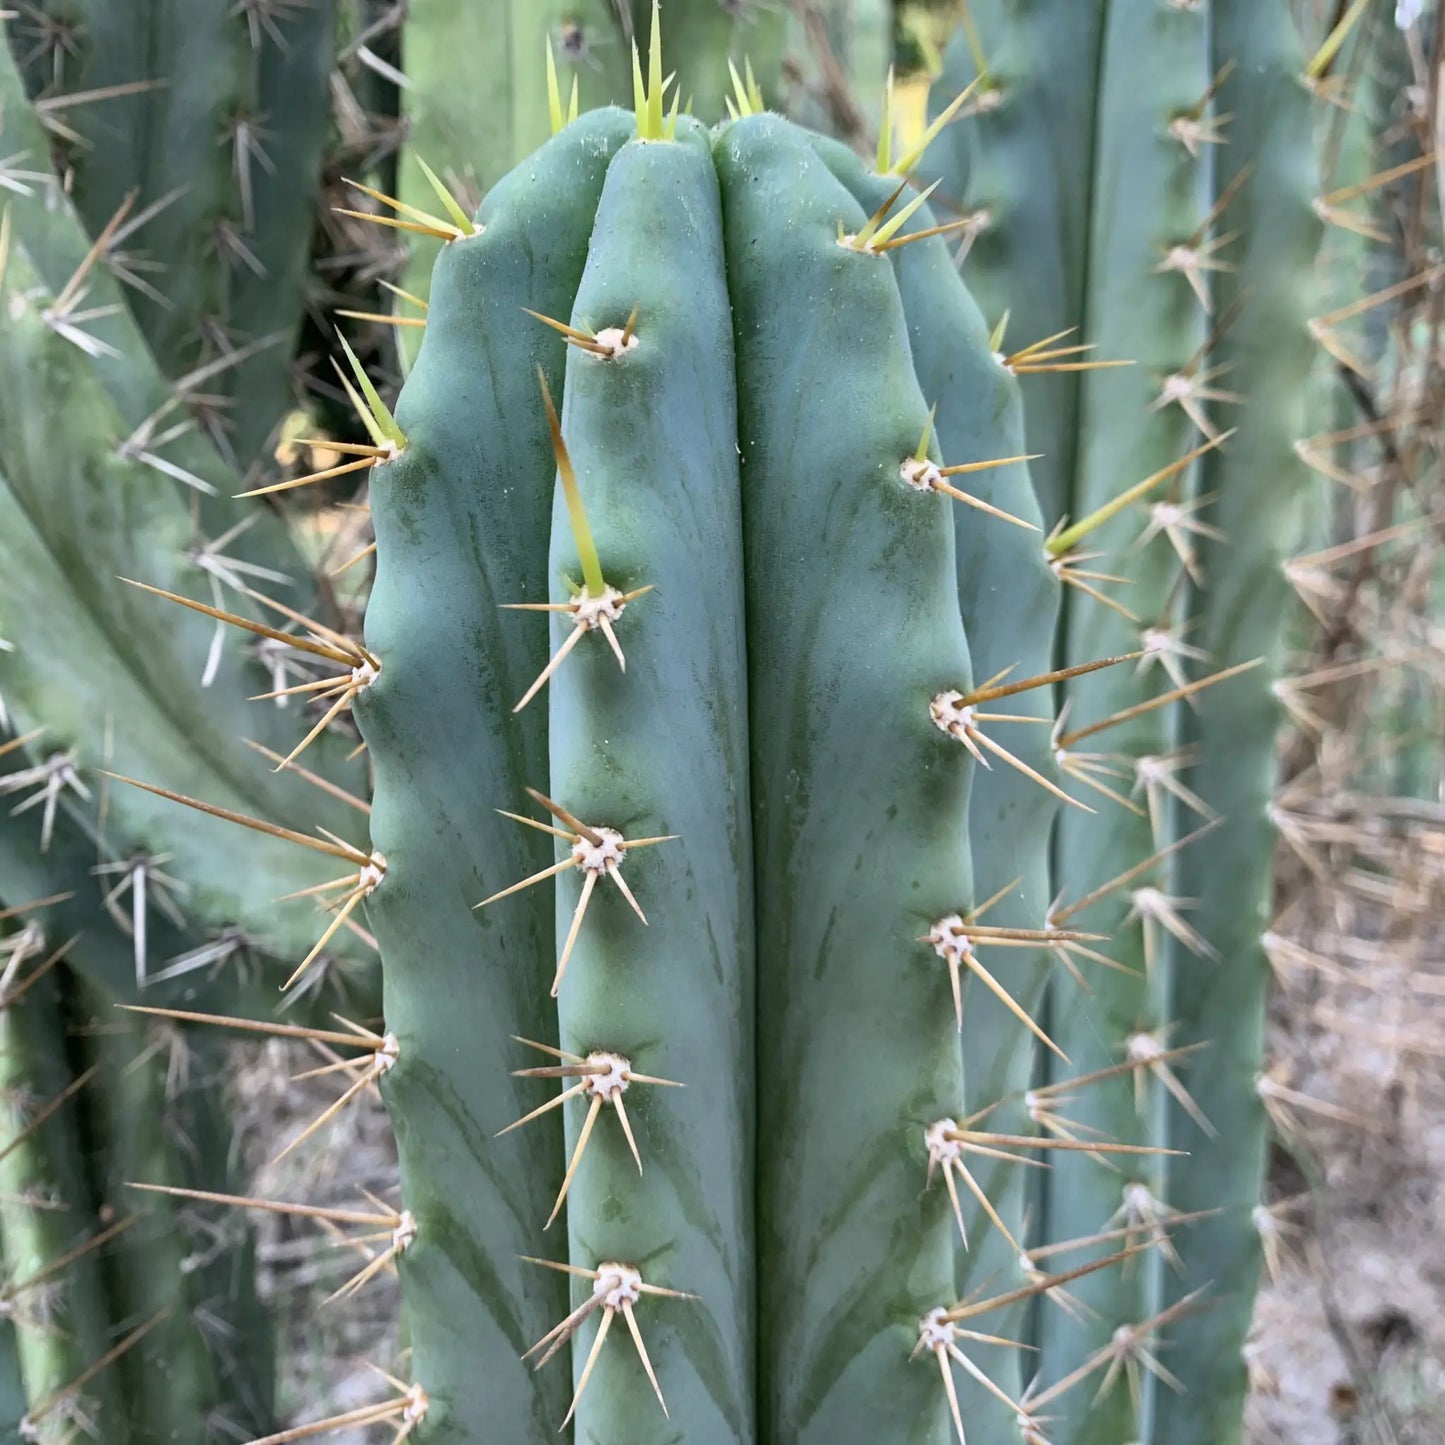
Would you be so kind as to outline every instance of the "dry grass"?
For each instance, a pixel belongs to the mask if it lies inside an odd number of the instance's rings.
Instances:
[[[1445,760],[1445,482],[1441,476],[1445,294],[1437,284],[1419,288],[1376,334],[1380,355],[1369,377],[1338,377],[1354,413],[1344,423],[1370,426],[1347,457],[1357,485],[1335,496],[1329,542],[1347,541],[1407,522],[1412,530],[1335,568],[1339,589],[1323,606],[1301,673],[1335,670],[1336,680],[1308,692],[1313,721],[1285,749],[1279,931],[1295,946],[1276,949],[1278,991],[1271,1019],[1271,1046],[1296,1088],[1323,1105],[1296,1110],[1297,1128],[1275,1149],[1274,1197],[1302,1196],[1288,1257],[1261,1295],[1256,1320],[1257,1389],[1251,1404],[1252,1441],[1295,1445],[1418,1445],[1445,1440],[1445,1263],[1438,1243],[1445,1223]],[[1416,27],[1405,36],[1379,32],[1358,63],[1382,68],[1379,166],[1440,149],[1441,42]],[[1373,255],[1385,281],[1424,274],[1441,259],[1439,162],[1383,193],[1375,214],[1391,239]]]

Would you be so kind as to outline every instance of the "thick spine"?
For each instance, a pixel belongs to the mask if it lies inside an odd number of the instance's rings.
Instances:
[[[942,1445],[952,1428],[934,1360],[907,1361],[925,1311],[948,1302],[955,1280],[955,1227],[942,1189],[926,1190],[925,1128],[962,1107],[963,1074],[946,969],[919,939],[939,916],[971,905],[966,827],[967,753],[931,721],[931,700],[949,688],[968,689],[968,656],[958,609],[950,503],[901,479],[929,414],[913,373],[896,281],[886,256],[841,243],[839,224],[857,236],[865,215],[796,132],[766,115],[729,126],[717,143],[738,362],[759,956],[758,1023],[759,1259],[762,1438],[811,1445],[898,1439]]]
[[[670,66],[677,60],[676,82],[684,109],[709,124],[723,119],[731,90],[729,61],[741,75],[750,66],[767,102],[775,102],[779,92],[785,34],[789,21],[784,8],[761,0],[665,0],[661,8],[661,38]],[[632,0],[635,32],[647,35],[651,0]]]

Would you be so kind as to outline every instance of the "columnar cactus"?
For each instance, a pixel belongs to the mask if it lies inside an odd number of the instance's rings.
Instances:
[[[64,1439],[82,1420],[119,1418],[119,1392],[114,1375],[103,1369],[90,1376],[91,1363],[102,1360],[111,1347],[108,1309],[97,1250],[106,1244],[99,1231],[85,1239],[92,1215],[76,1096],[90,1080],[72,1075],[66,1056],[65,1023],[52,977],[42,977],[20,998],[9,980],[0,1007],[0,1226],[7,1277],[0,1291],[6,1325],[12,1326],[23,1392],[21,1414],[7,1420],[13,1440],[45,1442]]]
[[[956,1303],[968,1245],[962,1199],[978,1197],[1015,1251],[1024,1210],[1017,1193],[995,1208],[974,1174],[1017,1163],[1028,1051],[990,1046],[986,1021],[1034,1022],[1047,954],[1084,936],[1046,921],[1044,858],[1059,781],[1047,744],[1048,688],[1119,659],[1047,669],[1056,588],[1022,454],[1017,390],[959,281],[923,201],[737,94],[738,120],[712,133],[667,107],[657,45],[633,111],[598,110],[572,123],[490,192],[473,221],[444,193],[442,218],[401,211],[442,236],[421,350],[393,417],[360,374],[378,565],[353,707],[376,771],[368,870],[358,889],[384,955],[386,1030],[375,1073],[396,1125],[403,1179],[390,1242],[408,1304],[412,1375],[373,1415],[422,1440],[541,1439],[575,1419],[579,1439],[944,1441],[965,1430],[956,1364],[1011,1422],[1038,1433],[1033,1409],[968,1321],[1117,1262],[1114,1256],[1056,1276],[1035,1268],[994,1298]],[[977,685],[968,632],[994,630]],[[975,759],[998,770],[969,814]],[[546,1364],[570,1354],[575,1386]]]
[[[167,4],[152,0],[39,0],[21,7],[9,22],[8,37],[61,155],[67,191],[92,236],[113,225],[112,264],[132,285],[132,310],[163,373],[190,389],[212,436],[246,470],[258,459],[292,399],[287,364],[301,320],[313,205],[330,114],[328,84],[336,25],[334,0],[307,0],[307,4]],[[27,158],[33,169],[45,152]]]
[[[886,133],[875,164],[769,113],[741,67],[725,124],[709,132],[665,86],[655,4],[647,79],[633,53],[634,107],[574,114],[559,57],[626,70],[626,7],[597,7],[617,54],[576,54],[577,7],[525,9],[554,81],[486,115],[474,80],[421,93],[440,154],[409,161],[385,222],[431,243],[419,352],[393,414],[349,350],[340,376],[365,435],[333,470],[368,481],[377,566],[362,642],[275,603],[210,595],[185,508],[153,482],[227,476],[214,453],[157,467],[152,376],[117,363],[129,313],[77,314],[83,283],[109,290],[65,204],[32,205],[30,172],[0,238],[0,502],[13,521],[0,544],[0,628],[18,645],[0,672],[14,719],[143,784],[111,793],[111,824],[143,851],[102,865],[139,888],[172,844],[207,923],[238,922],[309,971],[321,947],[269,904],[287,886],[326,903],[323,943],[368,930],[383,955],[384,1018],[324,1029],[157,1008],[174,1023],[234,1026],[338,1049],[347,1099],[378,1085],[398,1134],[401,1195],[352,1210],[229,1198],[358,1229],[369,1258],[344,1293],[394,1264],[407,1302],[410,1374],[381,1402],[256,1444],[382,1422],[401,1440],[751,1441],[1112,1445],[1236,1438],[1267,1100],[1258,1084],[1270,741],[1277,718],[1279,566],[1301,473],[1291,450],[1310,332],[1304,276],[1315,242],[1306,97],[1282,2],[977,0],[952,55],[930,149],[898,159]],[[291,778],[246,768],[221,744],[247,665],[211,662],[219,622],[336,666],[306,683],[325,715],[299,732],[266,709],[267,748],[281,766],[350,708],[375,772],[367,841],[343,803],[311,832]],[[98,824],[60,792],[92,775],[34,761],[29,736],[0,750],[72,870]],[[469,211],[448,188],[470,146],[482,167],[549,120],[555,134]],[[206,1202],[105,1108],[89,1124],[162,1196]],[[410,60],[434,79],[464,59],[442,2],[418,6]],[[211,851],[177,802],[267,835],[238,865]],[[164,653],[138,641],[163,600],[107,579],[116,571],[189,608]],[[70,397],[75,424],[42,435],[25,404],[37,377]],[[99,754],[78,677],[95,675],[123,726]],[[0,854],[0,897],[40,894],[36,869]],[[120,1297],[153,1302],[152,1282],[122,1260],[108,1273]],[[719,5],[730,34],[776,27],[764,7]],[[0,66],[0,103],[33,129],[13,71]],[[209,684],[201,701],[170,687],[178,658]],[[952,264],[961,242],[980,306]],[[1192,1343],[1160,1360],[1164,1329]],[[1258,174],[1231,161],[1242,135]]]
[[[116,1021],[106,1000],[71,981],[58,987],[81,952],[130,952],[118,935],[73,936],[53,949],[35,922],[0,909],[0,1034],[0,1322],[0,1423],[8,1439],[49,1443],[97,1430],[119,1445],[164,1445],[220,1429],[266,1429],[274,1416],[269,1322],[257,1310],[250,1248],[243,1232],[160,1195],[136,1196],[123,1187],[133,1177],[219,1188],[232,1172],[230,1139],[212,1078],[215,1057],[192,1051],[179,1036],[146,1038],[130,1019]],[[87,974],[103,974],[107,965],[93,961],[80,965]]]
[[[411,206],[430,207],[436,202],[426,170],[432,169],[470,209],[495,182],[548,136],[550,117],[626,102],[631,96],[633,36],[648,30],[649,0],[499,0],[483,7],[466,0],[412,0],[406,20],[404,54],[409,148],[402,161],[399,200]],[[686,112],[710,123],[722,119],[729,94],[729,63],[753,76],[769,103],[778,93],[785,18],[774,5],[756,0],[669,0],[660,17],[662,41],[678,67],[673,77]],[[410,233],[405,290],[424,299],[442,239],[402,212],[399,221]],[[538,67],[545,57],[549,83],[541,84]]]
[[[1036,1201],[1045,1245],[1090,1230],[1142,1240],[1179,1225],[1173,1264],[1095,1276],[1076,1290],[1077,1309],[1039,1306],[1040,1401],[1090,1364],[1131,1382],[1090,1401],[1082,1391],[1049,1406],[1061,1438],[1083,1445],[1136,1438],[1186,1442],[1238,1439],[1245,1375],[1242,1352],[1258,1269],[1265,1112],[1259,1093],[1272,828],[1268,817],[1287,587],[1283,565],[1295,539],[1303,464],[1296,455],[1311,359],[1311,264],[1318,234],[1308,72],[1284,2],[1054,6],[983,0],[953,43],[934,109],[974,82],[974,114],[938,139],[924,165],[969,225],[964,273],[1001,333],[1030,344],[1002,357],[1029,380],[1027,435],[1049,520],[1095,514],[1125,479],[1148,478],[1087,540],[1063,519],[1048,547],[1069,588],[1056,657],[1065,664],[1097,650],[1141,652],[1140,663],[1066,683],[1067,720],[1056,729],[1055,756],[1097,818],[1065,808],[1055,843],[1056,920],[1108,933],[1107,958],[1131,971],[1098,973],[1086,998],[1056,986],[1049,1011],[1051,1036],[1097,1084],[1059,1110],[1066,1070],[1052,1057],[1029,1107],[1041,1128],[1176,1150],[1111,1171],[1083,1153],[1056,1162]],[[1117,718],[1102,745],[1096,726]]]
[[[0,850],[0,897],[13,907],[66,891],[134,917],[137,988],[159,961],[145,947],[147,923],[182,912],[218,933],[240,928],[257,945],[288,956],[311,934],[309,918],[293,933],[275,898],[332,876],[328,863],[298,863],[290,846],[260,838],[245,869],[215,848],[216,827],[133,789],[109,791],[103,769],[135,775],[280,824],[317,820],[338,834],[349,827],[349,808],[323,797],[296,773],[273,771],[296,745],[294,696],[263,703],[247,699],[308,682],[280,660],[293,613],[310,606],[309,568],[264,500],[234,501],[240,483],[219,452],[187,424],[181,404],[155,369],[103,242],[92,247],[48,165],[42,127],[25,99],[7,50],[0,49],[0,102],[15,180],[0,229],[0,282],[7,322],[0,335],[4,453],[0,460],[0,567],[0,695],[9,734],[2,738],[7,838],[31,837]],[[79,873],[100,864],[101,872],[76,891],[70,878],[46,887],[36,875],[71,824],[93,839]],[[245,615],[252,633],[242,645],[215,616],[178,616],[125,579],[183,594],[216,611]],[[347,779],[343,740],[326,736],[302,760],[339,779]],[[323,667],[350,653],[334,637],[300,655]],[[238,718],[273,759],[235,747]],[[46,400],[66,397],[66,425],[51,425]],[[276,597],[280,609],[246,595],[256,590]]]

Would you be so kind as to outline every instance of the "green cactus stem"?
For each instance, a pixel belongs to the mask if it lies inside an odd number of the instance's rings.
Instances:
[[[197,534],[185,498],[121,446],[126,428],[65,324],[18,238],[13,238],[0,286],[8,318],[0,345],[0,428],[7,439],[0,493],[0,615],[14,650],[0,656],[0,688],[17,727],[33,737],[27,747],[36,771],[10,807],[35,796],[50,799],[31,811],[38,843],[46,842],[45,820],[57,806],[97,808],[101,768],[166,783],[224,806],[308,824],[317,818],[338,833],[352,826],[344,806],[234,743],[237,720],[282,758],[295,746],[294,712],[247,699],[267,690],[267,674],[219,637],[216,621],[172,608],[122,580],[140,575],[181,594],[221,585],[227,573],[244,587],[258,580]],[[285,954],[314,934],[311,910],[277,910],[275,900],[330,877],[326,864],[313,864],[272,840],[258,841],[244,869],[215,845],[216,825],[135,789],[116,788],[109,799],[109,826],[125,841],[120,859],[174,859],[189,907],[219,926],[239,925]],[[34,398],[59,394],[67,397],[66,424],[56,428]],[[342,740],[326,738],[322,753],[335,760]]]
[[[212,362],[212,375],[193,390],[210,437],[245,470],[257,462],[292,400],[288,365],[301,321],[311,219],[329,113],[327,85],[336,29],[334,0],[310,0],[304,5],[235,6],[147,0],[41,0],[8,22],[11,47],[30,59],[30,92],[44,105],[73,199],[91,237],[100,235],[119,214],[126,220],[107,258],[115,274],[129,281],[129,304],[162,371],[175,381]]]
[[[1319,304],[1312,265],[1322,228],[1312,205],[1320,185],[1312,138],[1312,98],[1299,80],[1304,60],[1284,3],[1212,0],[1212,66],[1232,65],[1217,102],[1241,135],[1249,135],[1248,168],[1222,223],[1238,234],[1229,270],[1215,280],[1216,307],[1238,316],[1218,344],[1212,364],[1228,367],[1229,389],[1248,398],[1229,445],[1203,460],[1201,487],[1218,498],[1209,517],[1221,535],[1201,540],[1191,639],[1219,666],[1263,656],[1266,664],[1220,687],[1205,715],[1185,719],[1186,740],[1198,753],[1189,784],[1224,820],[1206,853],[1186,851],[1179,859],[1179,891],[1198,900],[1190,921],[1215,948],[1217,963],[1182,960],[1175,979],[1176,1043],[1209,1045],[1181,1068],[1184,1086],[1218,1131],[1218,1142],[1203,1140],[1176,1109],[1171,1133],[1190,1153],[1169,1163],[1169,1201],[1175,1209],[1217,1211],[1180,1237],[1181,1271],[1167,1280],[1170,1302],[1208,1282],[1214,1306],[1175,1325],[1171,1358],[1188,1362],[1186,1395],[1160,1392],[1157,1438],[1185,1445],[1239,1441],[1248,1374],[1242,1354],[1262,1259],[1256,1221],[1268,1228],[1269,1216],[1260,1216],[1269,1127],[1256,1081],[1262,1066],[1269,967],[1261,940],[1272,922],[1274,739],[1282,718],[1276,690],[1283,670],[1291,589],[1284,569],[1311,474],[1294,449],[1306,426],[1307,378],[1316,354],[1309,319]],[[1226,184],[1246,158],[1232,146],[1220,163]]]
[[[132,1223],[125,1215],[103,1228],[97,1224],[83,1165],[81,1134],[76,1119],[77,1097],[95,1082],[91,1072],[73,1076],[67,1056],[65,1025],[53,976],[30,973],[47,952],[43,940],[17,956],[14,944],[20,933],[9,936],[6,996],[0,1000],[0,1097],[5,1121],[0,1136],[0,1242],[7,1274],[0,1295],[13,1328],[26,1403],[18,1439],[63,1440],[79,1420],[121,1421],[117,1374],[103,1364],[115,1342],[97,1255]]]
[[[908,485],[902,474],[929,417],[906,346],[906,322],[890,262],[861,237],[868,217],[793,129],[765,115],[727,127],[716,144],[737,348],[759,951],[758,1056],[759,1202],[760,1431],[764,1438],[866,1440],[901,1431],[915,1441],[944,1441],[951,1424],[934,1374],[899,1369],[926,1312],[953,1293],[957,1241],[944,1191],[927,1189],[926,1128],[962,1110],[963,1076],[946,969],[918,939],[941,916],[972,906],[965,811],[969,757],[929,716],[934,697],[969,685],[969,660],[957,606],[951,500]]]

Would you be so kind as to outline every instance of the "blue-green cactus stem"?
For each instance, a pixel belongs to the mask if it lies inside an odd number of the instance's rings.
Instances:
[[[927,180],[941,179],[939,195],[966,215],[980,215],[965,263],[965,276],[991,328],[1007,314],[1006,342],[1020,347],[1076,327],[1061,344],[1097,342],[1092,318],[1100,313],[1090,282],[1098,100],[1108,0],[972,0],[969,7],[980,49],[976,55],[967,29],[959,27],[945,53],[945,70],[930,94],[929,114],[934,117],[971,83],[979,81],[971,114],[949,126],[931,147],[919,171]],[[1028,393],[1030,451],[1043,454],[1031,467],[1044,515],[1051,523],[1068,509],[1076,439],[1079,435],[1079,373],[1064,372],[1031,378]]]
[[[276,8],[249,38],[253,76],[248,114],[230,119],[226,148],[243,202],[239,217],[244,245],[257,264],[231,264],[226,273],[225,318],[241,339],[263,342],[262,348],[223,374],[229,441],[244,466],[262,454],[288,408],[295,405],[290,360],[297,347],[306,303],[315,208],[331,114],[330,80],[337,23],[335,0],[308,0],[307,5]]]
[[[1075,522],[1119,496],[1129,484],[1176,464],[1197,441],[1194,425],[1182,406],[1161,401],[1168,378],[1187,374],[1210,332],[1210,319],[1196,291],[1212,279],[1209,149],[1194,153],[1171,124],[1197,107],[1211,83],[1206,7],[1182,9],[1163,0],[1109,10],[1100,72],[1084,339],[1107,357],[1132,357],[1136,366],[1082,373],[1077,406],[1078,437],[1068,511]],[[1192,497],[1188,469],[1091,531],[1083,545],[1104,553],[1103,571],[1120,559],[1130,581],[1116,595],[1133,619],[1074,589],[1066,605],[1061,659],[1066,665],[1145,649],[1141,662],[1090,674],[1064,687],[1072,726],[1089,726],[1164,693],[1201,664],[1178,606],[1184,566],[1164,534],[1142,541],[1154,501]],[[1123,1063],[1132,1038],[1151,1034],[1171,1043],[1166,939],[1180,908],[1171,858],[1105,895],[1078,916],[1077,925],[1112,938],[1106,953],[1133,972],[1095,969],[1087,996],[1061,994],[1049,1020],[1053,1036],[1073,1063],[1049,1062],[1053,1081]],[[1119,802],[1074,777],[1070,787],[1097,812],[1064,808],[1057,836],[1056,883],[1067,905],[1132,870],[1172,842],[1174,823],[1168,797]],[[1041,1306],[1038,1324],[1047,1385],[1110,1347],[1116,1328],[1139,1324],[1157,1313],[1159,1258],[1128,1271],[1104,1272],[1080,1283],[1076,1297],[1095,1314]],[[1057,1243],[1132,1221],[1127,1184],[1142,1184],[1163,1209],[1167,1202],[1161,1158],[1144,1156],[1113,1170],[1085,1153],[1052,1159],[1041,1222],[1043,1240]],[[1141,1069],[1140,1100],[1124,1077],[1079,1092],[1076,1117],[1119,1143],[1158,1146],[1162,1141],[1162,1083]],[[1134,717],[1072,748],[1075,765],[1089,766],[1089,749],[1107,752],[1125,777],[1091,776],[1123,797],[1133,789],[1138,758],[1168,758],[1178,746],[1177,709],[1161,708]],[[1148,1391],[1138,1419],[1129,1390],[1118,1384],[1101,1399],[1083,1387],[1057,1402],[1058,1433],[1074,1445],[1107,1445],[1148,1435]],[[1208,969],[1203,955],[1180,966]]]
[[[559,1189],[564,1163],[560,1121],[540,1121],[495,1143],[492,1137],[539,1101],[509,1074],[519,1063],[513,1034],[555,1045],[556,1021],[538,961],[554,957],[551,892],[541,887],[476,912],[475,904],[551,861],[546,837],[499,816],[547,776],[544,711],[536,705],[514,718],[511,708],[547,660],[547,637],[534,616],[500,610],[508,603],[545,601],[554,460],[535,369],[541,363],[560,396],[565,343],[523,312],[569,315],[608,161],[632,132],[630,114],[604,110],[582,118],[492,191],[480,213],[481,230],[441,251],[425,341],[397,411],[408,444],[397,459],[376,469],[371,488],[380,564],[367,616],[367,642],[382,660],[382,678],[358,700],[358,716],[377,774],[371,837],[388,862],[386,879],[370,900],[369,919],[383,950],[387,1025],[399,1039],[400,1059],[383,1082],[400,1149],[403,1201],[418,1222],[416,1240],[399,1261],[412,1341],[413,1378],[431,1394],[425,1439],[459,1444],[487,1438],[502,1420],[512,1440],[552,1440],[570,1399],[563,1372],[533,1373],[521,1354],[567,1313],[561,1277],[520,1262],[543,1248],[538,1211]]]
[[[666,1418],[625,1335],[603,1349],[577,1413],[579,1440],[754,1441],[753,1052],[753,922],[742,550],[733,344],[717,179],[703,126],[683,121],[676,143],[633,141],[613,161],[596,215],[585,273],[571,315],[573,326],[624,329],[635,307],[635,344],[610,356],[569,349],[563,426],[606,583],[624,594],[655,588],[627,605],[613,633],[627,660],[624,674],[600,631],[585,637],[550,681],[550,791],[583,822],[613,828],[627,838],[675,835],[673,840],[627,855],[619,873],[647,916],[647,927],[606,877],[597,878],[558,997],[562,1047],[580,1056],[604,1050],[683,1088],[636,1085],[622,1099],[642,1158],[641,1178],[619,1120],[590,1092],[569,1107],[569,1151],[590,1111],[601,1110],[567,1196],[572,1263],[631,1262],[648,1282],[697,1295],[696,1303],[642,1301],[638,1322],[668,1403]],[[559,490],[552,531],[553,595],[584,575],[567,507]],[[565,939],[584,882],[573,868],[557,887],[557,937]],[[560,647],[578,624],[568,612],[554,615],[553,642]],[[581,1372],[591,1340],[585,1331],[573,1347],[574,1373]],[[540,1222],[551,1202],[538,1198],[533,1207]]]
[[[327,84],[336,30],[334,0],[310,0],[304,5],[246,7],[172,0],[82,0],[78,5],[51,0],[11,22],[11,46],[21,55],[33,53],[42,15],[71,21],[69,36],[47,73],[29,76],[65,128],[59,141],[70,194],[91,236],[98,235],[124,207],[136,224],[116,249],[118,271],[135,279],[127,299],[164,374],[179,379],[199,364],[235,355],[246,359],[220,367],[200,392],[223,399],[201,413],[214,439],[246,469],[258,458],[291,399],[287,366],[299,329],[313,206],[330,109]]]
[[[918,939],[942,915],[971,906],[966,812],[968,754],[929,717],[934,697],[969,685],[968,652],[959,620],[950,501],[902,480],[929,414],[913,372],[897,285],[887,256],[842,243],[864,227],[865,214],[792,128],[762,115],[729,126],[716,141],[738,364],[758,930],[758,1131],[769,1147],[759,1155],[760,1436],[807,1445],[899,1438],[942,1445],[952,1428],[934,1361],[907,1362],[924,1313],[954,1291],[956,1231],[942,1187],[926,1190],[925,1128],[963,1107],[962,1064],[945,966]]]
[[[1207,1141],[1176,1111],[1172,1136],[1190,1155],[1169,1165],[1169,1200],[1175,1208],[1221,1210],[1179,1237],[1183,1273],[1167,1282],[1172,1298],[1208,1283],[1213,1307],[1176,1324],[1171,1357],[1189,1362],[1187,1395],[1160,1394],[1157,1439],[1180,1445],[1226,1445],[1239,1440],[1248,1375],[1242,1356],[1262,1257],[1252,1212],[1261,1205],[1269,1130],[1255,1081],[1262,1064],[1269,969],[1260,938],[1271,924],[1273,832],[1269,817],[1280,706],[1273,690],[1282,673],[1292,592],[1283,570],[1299,528],[1299,507],[1312,478],[1293,450],[1307,423],[1307,379],[1316,351],[1308,323],[1318,303],[1312,264],[1322,229],[1311,204],[1319,189],[1310,96],[1299,81],[1303,61],[1285,0],[1212,0],[1212,65],[1234,65],[1218,100],[1238,134],[1251,137],[1247,155],[1233,147],[1219,160],[1224,184],[1248,161],[1249,171],[1220,224],[1240,235],[1229,256],[1234,268],[1217,279],[1217,306],[1239,306],[1238,317],[1216,348],[1215,364],[1228,365],[1229,388],[1249,398],[1227,447],[1204,460],[1202,488],[1218,497],[1209,517],[1223,535],[1200,546],[1201,587],[1193,598],[1194,640],[1220,666],[1263,657],[1265,664],[1221,686],[1185,731],[1199,754],[1189,783],[1224,820],[1206,856],[1185,851],[1179,865],[1180,891],[1199,900],[1191,920],[1219,952],[1218,962],[1201,966],[1184,956],[1176,974],[1177,1042],[1209,1045],[1183,1068],[1182,1080],[1220,1135]]]
[[[986,462],[1021,455],[1026,451],[1019,384],[993,353],[985,321],[955,268],[947,239],[936,236],[893,253],[915,369],[925,398],[937,408],[936,435],[948,463]],[[1018,462],[967,476],[969,493],[1031,525],[1032,531],[953,504],[959,597],[975,673],[985,679],[1008,669],[1011,682],[1049,673],[1060,589],[1040,547],[1041,519],[1026,463]],[[969,834],[977,898],[1003,895],[980,921],[994,927],[1041,930],[1051,899],[1049,844],[1058,800],[1036,782],[1000,762],[974,776],[969,805]],[[975,981],[966,987],[962,1032],[968,1112],[1001,1103],[987,1123],[994,1132],[1024,1134],[1031,1128],[1021,1100],[1032,1079],[1035,1041],[1013,1013]],[[964,1203],[972,1247],[962,1259],[960,1298],[987,1280],[994,1293],[1023,1284],[1018,1255],[975,1203]],[[990,972],[1031,1017],[1040,1018],[1050,956],[1044,949],[1000,948],[983,951]],[[1040,721],[1009,730],[1009,751],[1045,777],[1055,774],[1049,742],[1053,689],[1042,687],[1013,696],[1007,710]],[[1025,1166],[980,1160],[974,1175],[1018,1243],[1025,1243]],[[959,1384],[970,1440],[1012,1442],[1018,1433],[1013,1414],[971,1380]],[[897,182],[868,173],[850,151],[833,143],[819,142],[820,155],[870,212],[885,201]],[[1015,1356],[1003,1360],[994,1378],[1017,1395],[1024,1382]],[[914,217],[919,230],[937,224],[927,206]],[[999,1334],[1016,1332],[1002,1314],[989,1326]]]

